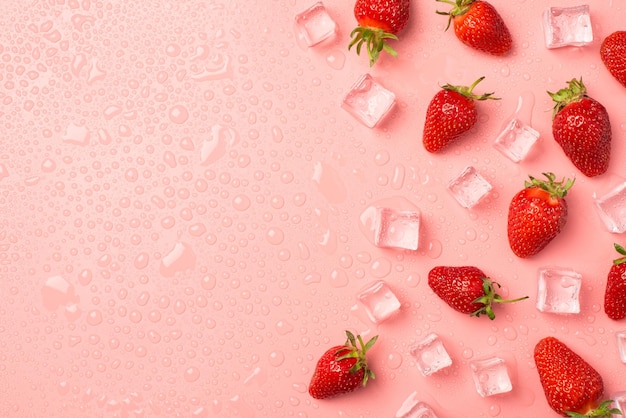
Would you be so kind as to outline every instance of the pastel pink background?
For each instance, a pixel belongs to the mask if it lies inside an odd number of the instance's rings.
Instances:
[[[294,33],[294,16],[314,3],[300,0],[114,1],[3,1],[0,7],[0,290],[0,417],[392,417],[410,394],[429,403],[440,417],[551,417],[531,358],[534,345],[542,336],[555,335],[584,357],[603,375],[608,395],[626,390],[626,365],[620,362],[615,333],[626,329],[626,322],[608,320],[602,308],[606,275],[615,255],[612,245],[625,237],[607,232],[593,208],[593,199],[623,180],[626,149],[625,89],[612,78],[599,59],[600,40],[622,26],[626,11],[621,1],[590,2],[595,41],[582,48],[545,49],[540,20],[546,6],[571,5],[571,1],[492,0],[512,32],[515,47],[509,56],[497,59],[462,46],[435,11],[446,6],[434,1],[412,1],[410,25],[395,44],[400,58],[383,57],[375,67],[346,49],[354,22],[351,1],[324,1],[339,30],[334,38],[310,49],[301,46]],[[608,107],[613,129],[613,153],[609,173],[591,180],[578,173],[551,138],[551,101],[547,94],[582,76],[592,96]],[[578,179],[568,198],[571,215],[566,229],[547,249],[532,259],[519,260],[507,246],[506,227],[507,203],[528,177],[546,171]],[[492,91],[502,100],[479,103],[480,121],[470,135],[442,154],[429,155],[420,144],[426,106],[441,84],[468,84],[485,75],[477,91]],[[306,389],[316,361],[326,348],[344,341],[344,329],[380,338],[369,358],[378,378],[364,391],[327,401],[312,400]],[[530,300],[497,308],[497,320],[466,317],[450,309],[429,290],[425,277],[434,265],[476,265],[502,284],[505,297],[530,296]],[[380,201],[415,205],[422,213],[422,239],[417,252],[375,248],[365,210]],[[538,268],[551,265],[573,268],[583,275],[580,315],[546,315],[535,308]],[[397,106],[380,127],[367,129],[339,107],[352,82],[367,72],[397,96]],[[522,97],[522,115],[542,135],[529,157],[517,165],[492,148],[495,137]],[[492,355],[505,357],[514,383],[511,393],[481,399],[473,387],[468,361]],[[384,279],[403,303],[399,315],[379,325],[369,322],[355,296],[367,283]],[[445,185],[467,165],[472,165],[495,187],[491,195],[472,210],[463,209],[448,193]],[[407,349],[431,331],[440,335],[454,362],[442,373],[423,377]]]

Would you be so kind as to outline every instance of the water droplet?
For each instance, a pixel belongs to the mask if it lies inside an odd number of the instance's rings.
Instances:
[[[508,326],[503,329],[503,333],[506,340],[512,341],[516,339],[517,337],[517,332],[514,327],[513,327]]]
[[[181,105],[175,105],[170,109],[169,113],[169,117],[172,122],[178,124],[182,124],[186,122],[189,118],[189,114],[187,108]]]
[[[344,66],[346,58],[345,54],[342,51],[334,50],[329,53],[326,57],[326,61],[328,65],[332,68],[337,70],[341,70]]]
[[[390,261],[384,258],[378,258],[372,262],[370,269],[372,276],[378,278],[382,278],[386,277],[390,273],[392,269],[392,265]]]
[[[244,211],[248,209],[250,207],[251,203],[250,199],[245,195],[238,195],[234,197],[232,202],[233,208],[239,211]]]
[[[189,382],[193,382],[197,381],[200,377],[200,372],[198,368],[194,367],[190,367],[186,369],[184,373],[184,377],[185,381]]]
[[[284,233],[280,228],[276,227],[272,227],[267,230],[266,235],[267,240],[270,244],[277,245],[281,244],[284,240]]]
[[[344,287],[348,285],[349,281],[348,277],[345,271],[336,269],[331,272],[330,277],[330,285],[333,287],[337,288]]]
[[[393,369],[398,369],[401,365],[403,361],[403,358],[401,354],[396,352],[392,352],[387,355],[386,361],[386,365],[390,368]]]
[[[281,366],[284,363],[285,359],[285,354],[281,351],[274,351],[269,354],[269,362],[272,366],[277,367]]]

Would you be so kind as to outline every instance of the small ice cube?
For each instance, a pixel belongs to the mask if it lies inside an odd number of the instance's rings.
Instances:
[[[456,177],[449,182],[448,189],[460,205],[466,208],[471,208],[474,206],[492,190],[492,185],[482,176],[478,173],[474,167],[468,166]]]
[[[318,2],[306,10],[296,15],[295,20],[297,32],[299,37],[304,40],[309,47],[313,46],[334,35],[337,27],[335,21],[331,18],[322,2]]]
[[[388,319],[399,312],[401,306],[400,302],[387,284],[384,281],[380,280],[372,283],[363,288],[357,296],[357,298],[363,305],[370,320],[374,323],[378,324]]]
[[[410,211],[399,211],[389,208],[377,208],[376,228],[374,242],[376,246],[386,248],[399,248],[413,250],[417,250],[419,244],[420,212],[416,210]]]
[[[626,416],[626,392],[619,392],[614,394],[611,398],[613,401],[613,406],[620,410],[621,414],[623,415],[612,415],[615,416]]]
[[[494,143],[495,148],[504,155],[516,163],[526,158],[531,149],[540,136],[539,132],[515,118],[508,123],[503,131],[499,134]]]
[[[613,189],[606,195],[594,199],[595,205],[599,215],[608,230],[613,233],[621,233],[626,232],[626,181]]]
[[[428,404],[424,402],[417,399],[417,392],[413,392],[403,403],[396,413],[394,418],[438,418],[434,412]]]
[[[358,120],[368,127],[373,128],[387,115],[395,103],[395,94],[385,88],[374,80],[369,74],[365,74],[358,79],[347,94],[343,100],[342,107]]]
[[[432,333],[427,335],[425,339],[410,347],[410,354],[416,359],[418,368],[423,376],[427,376],[451,365],[452,361],[442,342],[436,334]]]
[[[551,7],[546,10],[543,15],[543,22],[546,47],[550,49],[568,46],[583,46],[593,41],[593,33],[588,4],[570,7]]]
[[[470,366],[477,391],[482,397],[486,397],[511,391],[512,387],[505,361],[501,358],[497,357],[493,357],[481,360],[477,360],[470,362]]]
[[[617,338],[617,342],[620,358],[623,363],[626,363],[626,331],[623,331],[616,334]]]
[[[551,313],[564,314],[576,314],[580,312],[579,294],[582,282],[582,276],[575,271],[569,269],[557,268],[543,268],[539,270],[538,285],[538,293],[536,306],[539,311]]]

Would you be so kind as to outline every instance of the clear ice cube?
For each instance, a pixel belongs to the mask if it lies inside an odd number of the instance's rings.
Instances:
[[[488,359],[477,360],[470,362],[470,367],[472,371],[473,378],[477,392],[483,397],[485,397],[508,392],[512,390],[512,385],[504,359],[497,357],[486,358]]]
[[[337,26],[335,22],[328,13],[322,2],[317,2],[306,10],[296,15],[295,22],[298,36],[310,47],[315,45],[333,36],[336,32]]]
[[[342,103],[342,107],[358,120],[366,126],[373,129],[389,112],[395,104],[395,94],[385,88],[377,82],[368,74],[364,74],[356,82],[344,98]]]
[[[582,282],[582,275],[570,269],[558,268],[543,268],[539,270],[538,283],[538,294],[536,304],[537,309],[542,312],[562,314],[576,314],[580,312],[579,294]]]
[[[623,415],[612,415],[615,416],[626,416],[626,392],[619,392],[614,394],[611,398],[613,401],[613,407],[619,409],[622,414]]]
[[[389,286],[383,280],[378,280],[368,285],[359,292],[357,298],[364,308],[370,320],[374,323],[378,324],[390,318],[399,312],[401,304]]]
[[[435,413],[428,404],[424,402],[417,399],[417,392],[413,392],[403,403],[396,413],[394,418],[437,418]]]
[[[416,210],[410,211],[408,210],[400,211],[389,208],[381,207],[377,208],[376,221],[376,228],[374,238],[374,242],[376,246],[386,248],[397,248],[413,250],[417,250],[419,244],[420,212]]]
[[[626,331],[621,331],[623,332],[619,332],[616,334],[617,340],[617,342],[620,358],[623,363],[626,363]]]
[[[546,10],[543,15],[543,22],[546,47],[550,49],[568,46],[583,46],[593,41],[593,33],[588,4],[570,7],[551,7]]]
[[[508,123],[503,131],[499,134],[494,143],[494,147],[505,156],[517,163],[524,160],[540,136],[539,132],[524,123],[518,119],[514,118]]]
[[[415,359],[419,370],[423,376],[427,376],[451,365],[452,361],[443,344],[437,334],[431,333],[426,336],[426,338],[410,347],[409,352]]]
[[[610,232],[615,233],[622,233],[626,232],[626,181],[614,188],[607,194],[594,199],[595,205],[600,218]]]
[[[492,185],[481,175],[477,171],[474,167],[468,166],[456,177],[449,182],[448,189],[460,205],[466,208],[472,208],[492,190]]]

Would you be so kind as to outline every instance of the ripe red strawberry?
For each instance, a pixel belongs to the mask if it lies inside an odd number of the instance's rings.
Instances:
[[[345,344],[330,348],[322,355],[317,364],[309,386],[309,392],[312,397],[318,399],[325,399],[353,391],[360,387],[365,387],[369,379],[375,379],[375,373],[368,367],[366,353],[374,344],[379,337],[375,336],[365,344],[360,335],[355,336],[350,332],[346,330],[347,340]]]
[[[515,302],[528,298],[524,297],[512,300],[505,300],[496,293],[494,286],[501,287],[498,283],[491,281],[479,268],[471,266],[454,267],[438,266],[430,270],[428,277],[428,284],[435,293],[451,307],[459,312],[478,317],[482,314],[486,314],[492,321],[495,317],[492,307],[493,303],[508,303]]]
[[[603,41],[600,48],[600,55],[603,62],[609,71],[622,85],[626,87],[626,31],[616,31],[607,36]]]
[[[447,30],[452,22],[453,24],[455,33],[458,39],[465,44],[477,50],[498,56],[506,55],[512,49],[512,37],[507,27],[502,18],[497,11],[490,3],[480,0],[436,0],[454,6],[449,12],[443,12],[437,11],[436,13],[449,16]]]
[[[359,25],[350,33],[351,41],[348,49],[355,45],[357,54],[360,54],[361,48],[365,43],[370,61],[370,66],[373,66],[378,59],[381,51],[384,50],[391,55],[395,57],[397,53],[387,42],[388,39],[398,40],[397,34],[407,25],[409,18],[409,0],[356,0],[354,11],[354,15]]]
[[[552,409],[563,416],[578,417],[602,417],[609,418],[614,414],[619,414],[619,410],[610,408],[611,401],[600,402],[604,391],[603,381],[599,373],[582,358],[563,343],[554,337],[545,337],[537,343],[534,350],[534,358],[536,366],[545,395],[549,405]]]
[[[519,192],[513,197],[509,207],[507,228],[509,243],[512,250],[518,257],[525,258],[535,255],[544,248],[561,232],[567,221],[568,209],[565,197],[574,183],[573,179],[564,179],[560,182],[556,182],[554,173],[543,173],[547,180],[539,180],[531,176],[529,181],[525,181],[525,188]]]
[[[584,174],[589,177],[597,176],[606,172],[608,168],[611,151],[611,126],[608,113],[603,105],[588,96],[582,80],[573,79],[568,83],[568,87],[553,93],[548,92],[556,104],[555,105],[553,115],[552,130],[554,138],[574,165]]]
[[[604,303],[604,308],[605,312],[610,319],[619,320],[626,318],[626,249],[620,245],[614,243],[614,247],[621,257],[614,260],[608,275]]]
[[[474,88],[485,77],[481,77],[470,86],[454,86],[447,84],[435,95],[429,104],[426,115],[423,136],[423,143],[426,150],[432,153],[440,151],[468,131],[475,125],[478,116],[474,100],[499,99],[492,97],[492,93],[488,93],[478,96],[472,92]]]

